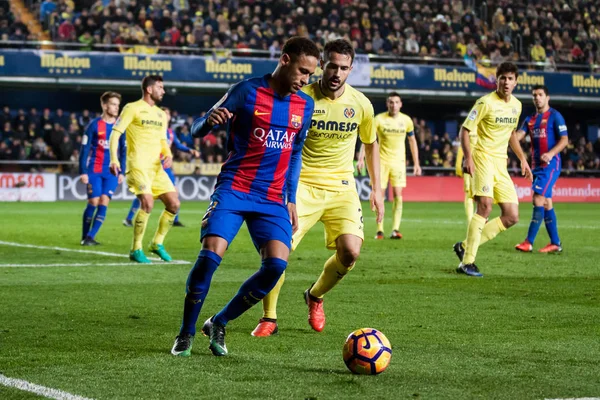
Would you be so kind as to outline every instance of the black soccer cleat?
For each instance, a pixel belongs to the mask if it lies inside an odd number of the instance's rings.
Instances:
[[[206,320],[202,328],[204,335],[208,336],[210,341],[209,348],[214,356],[224,356],[228,354],[228,351],[225,344],[225,326],[220,325],[213,322],[214,316]]]
[[[478,268],[474,263],[470,264],[465,264],[461,262],[458,267],[456,271],[458,272],[456,273],[461,273],[465,274],[469,276],[478,277],[483,277],[483,276],[482,272],[481,274]]]
[[[88,236],[88,237],[85,238],[81,243],[82,246],[96,246],[101,244],[94,239]]]
[[[189,357],[191,354],[192,347],[194,339],[194,336],[188,333],[184,333],[176,337],[175,342],[171,351],[172,355],[183,357]]]
[[[173,223],[173,226],[176,227],[185,227],[185,225],[179,221],[177,221]]]
[[[462,242],[458,242],[453,245],[453,249],[455,253],[461,262],[463,261],[465,250],[463,246],[463,242],[461,241]]]
[[[123,226],[128,227],[133,227],[132,221],[128,219],[124,219],[122,222]]]

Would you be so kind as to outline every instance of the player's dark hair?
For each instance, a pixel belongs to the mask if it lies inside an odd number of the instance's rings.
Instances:
[[[518,67],[514,64],[510,62],[504,62],[498,66],[496,73],[496,78],[498,78],[503,74],[510,73],[514,73],[516,78],[518,78],[519,74]]]
[[[394,97],[398,97],[400,100],[401,98],[400,94],[394,91],[392,92],[390,92],[387,97],[388,99]]]
[[[286,41],[282,49],[282,54],[288,54],[292,60],[296,60],[298,58],[302,55],[310,56],[314,56],[318,60],[320,57],[320,53],[318,48],[315,43],[311,40],[303,37],[296,36],[291,38]]]
[[[110,91],[103,93],[100,98],[101,102],[101,104],[105,104],[112,98],[117,98],[119,101],[120,102],[122,98],[120,94],[116,92]]]
[[[532,93],[536,91],[537,90],[543,90],[546,96],[550,95],[549,94],[549,90],[547,86],[543,85],[534,85],[532,89]]]
[[[152,86],[157,82],[163,82],[163,80],[162,76],[158,75],[149,75],[145,77],[144,77],[142,81],[142,90],[144,94],[146,93],[146,89],[151,86]]]
[[[353,62],[355,56],[355,52],[353,47],[351,43],[344,39],[338,39],[329,42],[325,44],[323,55],[324,59],[328,61],[330,53],[334,52],[340,54],[347,55],[351,57],[351,61]]]

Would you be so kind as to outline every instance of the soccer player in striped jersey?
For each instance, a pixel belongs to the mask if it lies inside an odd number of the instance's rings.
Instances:
[[[325,262],[319,278],[303,293],[308,309],[308,324],[317,332],[323,331],[325,324],[325,315],[323,305],[323,297],[338,284],[349,271],[353,269],[361,250],[364,238],[364,227],[361,203],[357,193],[353,172],[354,149],[358,136],[365,145],[366,159],[372,187],[370,202],[372,209],[377,211],[377,224],[383,220],[384,208],[380,181],[379,150],[374,124],[374,112],[372,104],[366,96],[346,83],[352,68],[355,50],[348,41],[341,39],[326,43],[321,63],[323,77],[302,90],[314,99],[315,109],[303,153],[298,196],[299,227],[293,238],[293,249],[297,247],[306,233],[319,221],[323,223],[325,230],[325,244],[327,248],[336,252]],[[284,279],[283,275],[279,282],[263,301],[263,317],[253,332],[253,336],[269,336],[277,332],[276,311],[277,301]]]
[[[561,172],[561,160],[560,153],[568,144],[568,134],[564,117],[557,111],[549,106],[550,95],[546,86],[539,85],[533,87],[532,95],[536,113],[531,116],[526,117],[518,133],[521,140],[528,133],[531,139],[533,178],[532,188],[533,194],[533,214],[525,241],[515,246],[517,250],[525,252],[532,252],[535,239],[543,219],[550,238],[550,243],[538,251],[545,253],[554,253],[563,251],[559,237],[555,212],[553,207],[552,196],[553,188]]]
[[[284,44],[278,65],[272,74],[245,80],[233,86],[223,98],[203,117],[193,122],[192,131],[194,136],[205,136],[215,125],[227,128],[229,154],[220,172],[210,204],[202,221],[201,235],[202,249],[187,279],[182,326],[172,349],[172,354],[178,356],[190,356],[198,316],[208,291],[213,274],[219,265],[226,250],[245,221],[254,244],[262,259],[262,264],[259,270],[242,284],[238,292],[225,307],[206,321],[201,330],[210,338],[209,348],[215,356],[225,356],[228,351],[225,344],[225,326],[261,300],[275,285],[286,268],[292,240],[292,234],[297,229],[296,194],[301,165],[302,150],[313,112],[314,103],[311,97],[300,91],[315,71],[319,54],[317,46],[307,38],[294,37]]]
[[[172,128],[168,128],[166,132],[168,147],[174,146],[179,151],[186,153],[190,153],[193,157],[198,158],[201,154],[196,150],[188,147],[181,143],[176,134]],[[140,200],[136,197],[133,201],[127,216],[126,219],[122,222],[125,227],[133,227],[132,220],[140,206]],[[174,186],[176,182],[176,178],[172,167],[168,168],[164,168]],[[179,220],[179,213],[177,213],[172,226],[185,227]],[[171,116],[169,108],[165,107],[160,107],[165,113],[167,117],[167,121],[171,121]]]
[[[89,123],[82,138],[79,161],[79,172],[81,182],[87,186],[88,202],[83,215],[83,225],[81,245],[88,246],[99,245],[95,238],[106,217],[108,205],[118,184],[122,183],[124,176],[120,174],[116,176],[110,173],[109,166],[110,161],[109,142],[113,127],[118,116],[121,96],[118,92],[106,92],[100,97],[103,114]],[[123,138],[120,142],[120,156],[121,162],[125,163],[125,143]]]

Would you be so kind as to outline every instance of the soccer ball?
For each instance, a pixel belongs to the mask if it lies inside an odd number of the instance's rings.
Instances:
[[[372,328],[364,328],[352,332],[347,338],[343,348],[343,358],[346,365],[351,372],[355,374],[366,374],[375,375],[384,371],[388,366],[391,360],[392,350],[390,342],[382,332]]]

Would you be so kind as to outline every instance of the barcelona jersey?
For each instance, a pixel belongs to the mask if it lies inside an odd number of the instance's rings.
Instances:
[[[268,83],[269,75],[245,80],[233,86],[223,98],[203,117],[196,120],[192,127],[192,135],[197,136],[205,136],[211,129],[205,122],[212,111],[218,108],[225,108],[234,115],[226,125],[228,157],[220,170],[215,190],[224,189],[259,196],[280,204],[286,201],[295,203],[297,185],[300,172],[302,150],[313,111],[314,102],[307,94],[300,92],[283,97],[274,92]]]
[[[532,156],[532,168],[541,167],[548,167],[549,165],[557,163],[559,170],[561,165],[560,153],[554,156],[550,163],[546,163],[541,160],[541,155],[551,150],[558,142],[562,136],[567,136],[568,132],[564,118],[559,112],[550,107],[545,113],[535,113],[534,115],[526,117],[521,127],[523,131],[530,135]]]
[[[113,125],[106,122],[100,118],[94,118],[88,125],[83,136],[79,160],[79,174],[110,174],[109,168],[110,160],[109,142],[112,131]],[[125,163],[125,138],[124,136],[119,139],[119,158],[121,163]]]

